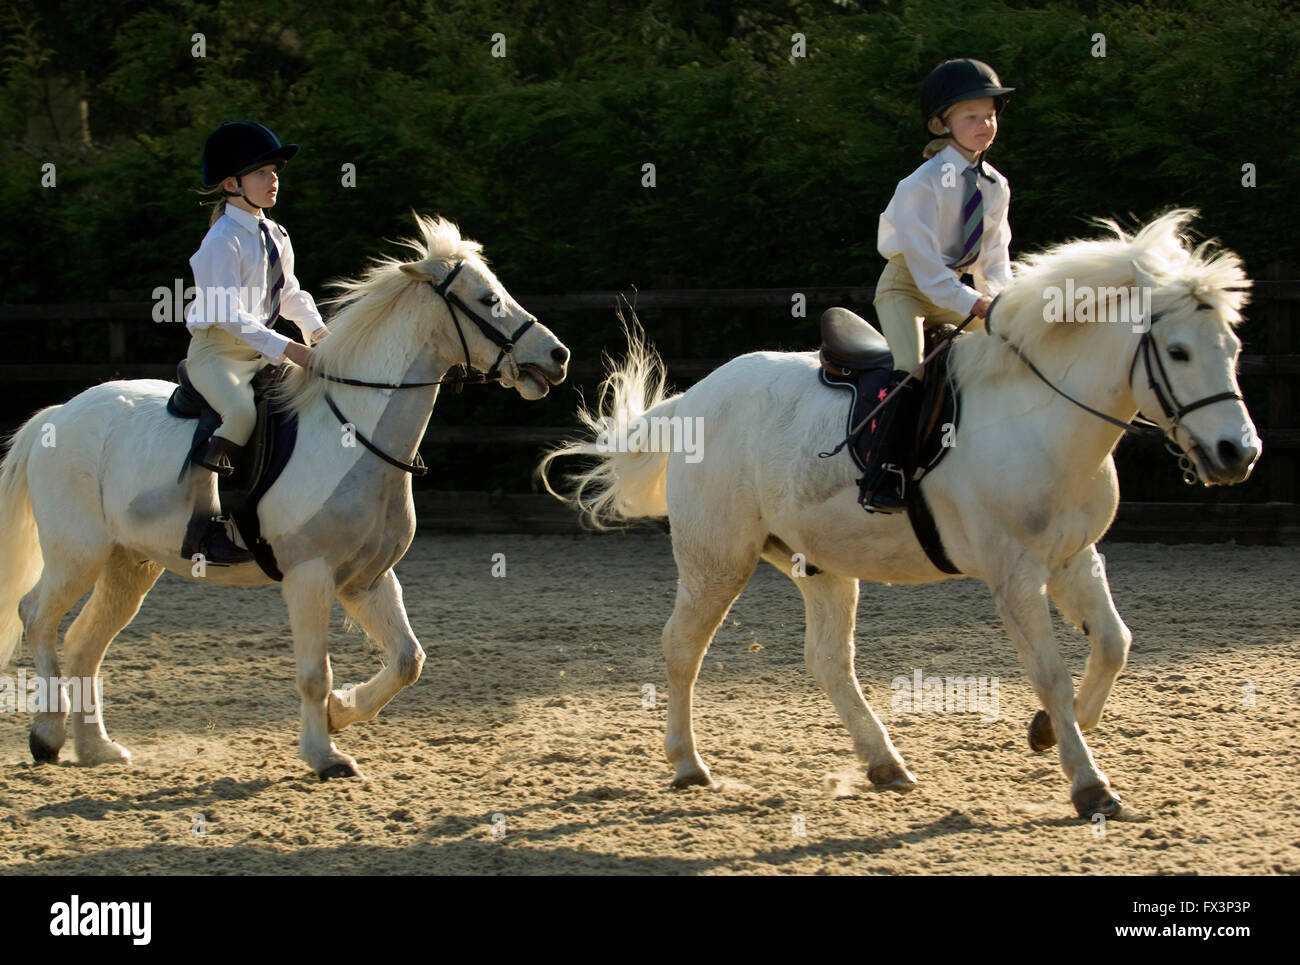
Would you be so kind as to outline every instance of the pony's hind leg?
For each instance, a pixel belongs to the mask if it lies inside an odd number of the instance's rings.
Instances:
[[[916,778],[907,768],[879,719],[866,701],[857,678],[854,663],[854,632],[858,593],[858,580],[819,572],[793,579],[805,600],[806,620],[805,660],[807,668],[829,697],[852,736],[856,754],[867,767],[868,778],[878,789],[909,791],[916,785]]]
[[[330,731],[337,731],[354,722],[371,720],[400,691],[418,680],[425,657],[424,653],[410,626],[404,606],[400,584],[391,568],[371,589],[339,595],[345,610],[375,642],[384,648],[389,661],[373,678],[349,691],[332,690],[329,699],[328,718]]]
[[[757,563],[757,553],[748,561],[730,561],[721,565],[716,558],[708,560],[680,550],[678,533],[674,530],[674,549],[680,572],[675,607],[663,631],[662,644],[667,666],[668,692],[668,720],[665,746],[668,762],[675,768],[674,787],[697,785],[710,786],[712,782],[710,771],[697,752],[692,723],[693,688],[708,646],[730,607],[748,581]]]
[[[328,714],[331,685],[331,672],[328,655],[328,633],[330,613],[335,593],[332,571],[323,558],[300,563],[285,573],[282,587],[294,643],[298,688],[301,698],[301,724],[299,756],[311,765],[320,778],[361,776],[355,761],[334,746],[329,737]]]
[[[1048,586],[1049,594],[1066,620],[1081,630],[1089,640],[1090,652],[1083,679],[1078,688],[1075,704],[1075,714],[1081,730],[1093,729],[1099,721],[1114,683],[1126,662],[1132,635],[1117,612],[1110,592],[1103,561],[1093,545],[1069,560],[1053,574]],[[1057,743],[1049,715],[1040,709],[1031,722],[1029,736],[1031,747],[1037,751],[1045,750]]]
[[[19,606],[25,637],[32,649],[35,671],[40,683],[42,709],[37,712],[29,736],[29,747],[35,762],[55,763],[66,739],[67,693],[62,681],[57,646],[58,627],[64,615],[91,587],[102,564],[101,560],[87,560],[76,552],[56,551],[43,543],[45,566],[35,587],[24,596]]]
[[[90,597],[66,633],[64,641],[64,652],[69,678],[77,681],[84,706],[72,708],[73,731],[78,761],[85,766],[130,760],[130,752],[109,738],[105,730],[98,695],[94,690],[103,656],[117,634],[134,619],[142,601],[162,572],[162,568],[150,560],[117,547],[101,571]]]

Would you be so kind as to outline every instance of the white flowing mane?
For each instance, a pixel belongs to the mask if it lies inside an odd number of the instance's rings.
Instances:
[[[1095,330],[1131,330],[1127,324],[1077,324],[1047,321],[1044,316],[1044,292],[1053,288],[1064,291],[1070,281],[1074,287],[1129,289],[1139,285],[1135,263],[1159,285],[1152,295],[1153,307],[1186,295],[1211,307],[1234,327],[1241,319],[1240,312],[1248,300],[1248,281],[1239,257],[1208,240],[1193,248],[1184,228],[1198,213],[1191,209],[1169,210],[1131,237],[1112,220],[1100,219],[1095,223],[1113,233],[1114,237],[1094,240],[1072,240],[1026,257],[1014,265],[1012,282],[1004,289],[993,313],[992,327],[1036,361],[1049,363],[1054,355],[1075,355],[1076,339],[1101,337]],[[961,339],[953,352],[952,365],[957,378],[972,381],[993,377],[1021,366],[1010,353],[1001,351],[1001,339]]]
[[[400,367],[416,333],[409,329],[427,322],[427,314],[402,304],[422,283],[399,269],[411,261],[385,256],[373,259],[361,278],[338,280],[329,285],[341,293],[321,304],[338,307],[328,321],[330,334],[315,350],[320,371],[338,377],[376,379],[375,371],[359,371],[358,362],[365,358],[370,369],[384,368],[390,371]],[[462,259],[481,258],[481,244],[462,238],[456,225],[444,219],[414,215],[421,237],[397,242],[417,253],[414,260],[430,268],[439,263],[447,267]],[[286,375],[277,392],[298,414],[320,402],[328,383],[296,365]]]

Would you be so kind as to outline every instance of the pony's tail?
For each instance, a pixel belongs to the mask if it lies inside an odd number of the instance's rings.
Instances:
[[[668,452],[641,449],[649,436],[644,430],[636,432],[637,422],[652,417],[670,417],[681,395],[666,395],[666,372],[660,356],[646,344],[634,314],[631,326],[619,311],[628,345],[627,356],[621,364],[607,363],[613,368],[601,386],[595,412],[581,405],[576,414],[591,434],[590,438],[568,443],[547,452],[536,472],[548,492],[578,509],[587,523],[597,530],[611,529],[630,520],[667,517],[666,478]],[[553,488],[546,472],[555,459],[567,456],[584,456],[597,460],[589,469],[565,476],[570,491],[562,493]]]
[[[9,664],[22,637],[23,627],[18,610],[19,601],[36,583],[44,566],[36,526],[30,503],[27,479],[28,460],[45,423],[60,406],[52,406],[38,412],[9,440],[7,453],[0,467],[0,539],[5,549],[0,555],[0,670]]]

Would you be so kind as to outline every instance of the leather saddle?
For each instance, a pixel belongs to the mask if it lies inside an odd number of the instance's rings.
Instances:
[[[825,385],[852,393],[847,413],[844,442],[856,466],[865,474],[858,482],[862,488],[879,419],[873,419],[856,431],[852,431],[884,400],[895,363],[883,334],[859,316],[843,308],[830,308],[821,317],[820,381]],[[959,413],[959,396],[948,372],[949,344],[929,364],[917,424],[913,432],[906,469],[910,483],[906,488],[909,517],[923,547],[937,567],[946,572],[958,572],[945,555],[932,517],[916,482],[938,465],[955,442]],[[955,327],[946,325],[927,331],[923,355],[928,355],[938,340],[946,338]]]
[[[281,378],[284,367],[266,366],[252,380],[257,417],[254,431],[231,475],[218,477],[218,492],[223,511],[234,523],[244,543],[265,573],[273,580],[282,580],[271,546],[262,538],[257,510],[259,502],[285,468],[295,448],[298,427],[296,415],[286,406],[273,402],[269,394]],[[167,413],[176,418],[197,420],[192,444],[181,466],[178,481],[183,480],[193,461],[222,422],[221,416],[210,406],[188,377],[184,360],[177,367],[177,387],[167,402]]]
[[[820,379],[828,386],[850,390],[854,394],[846,425],[846,435],[851,441],[850,453],[859,469],[866,470],[877,422],[875,418],[855,434],[849,434],[883,400],[894,365],[886,340],[880,332],[859,316],[843,308],[832,308],[823,314],[821,322],[822,341]],[[930,376],[923,380],[924,389],[918,424],[915,428],[909,461],[909,478],[915,482],[936,466],[954,442],[958,415],[957,398],[947,373],[948,347],[929,363]],[[924,354],[928,354],[937,342],[953,331],[953,326],[943,326],[927,332]]]

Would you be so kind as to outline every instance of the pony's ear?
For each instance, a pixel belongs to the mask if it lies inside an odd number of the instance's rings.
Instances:
[[[1154,275],[1144,269],[1137,261],[1131,262],[1135,272],[1135,285],[1140,288],[1144,288],[1152,290],[1158,287],[1159,282]]]
[[[434,276],[425,270],[422,263],[404,263],[399,266],[401,271],[411,277],[423,281],[434,281]]]

